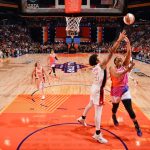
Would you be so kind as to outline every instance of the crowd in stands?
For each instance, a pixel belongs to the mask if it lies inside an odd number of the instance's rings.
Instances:
[[[133,25],[133,26],[129,28],[129,26],[126,30],[128,35],[131,41],[132,47],[132,53],[134,58],[145,62],[150,63],[150,28],[149,23],[147,24],[139,24]]]
[[[11,56],[14,57],[20,56],[20,55],[28,53],[31,48],[34,44],[35,43],[31,40],[30,35],[26,27],[23,27],[19,25],[1,25],[0,28],[0,57],[4,57],[3,58]]]
[[[63,42],[52,43],[48,44],[46,43],[42,45],[39,43],[35,43],[31,38],[30,33],[27,28],[20,25],[4,25],[6,26],[1,25],[0,28],[0,58],[11,57],[9,56],[15,57],[28,53],[49,53],[51,49],[54,49],[56,53],[60,53],[69,52],[69,48],[67,44]],[[129,37],[131,41],[132,47],[132,51],[134,59],[138,59],[145,62],[150,63],[150,28],[149,24],[145,24],[139,25],[141,24],[136,24],[134,25],[129,27],[125,27],[126,32]],[[105,43],[101,44],[95,43],[82,42],[77,48],[76,46],[76,51],[85,53],[90,52],[97,52],[106,53],[111,45],[111,43]],[[120,53],[125,53],[126,51],[125,42],[122,42],[122,43],[117,52]]]

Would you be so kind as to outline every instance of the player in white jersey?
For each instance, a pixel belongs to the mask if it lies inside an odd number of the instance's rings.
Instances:
[[[102,61],[100,61],[97,54],[93,54],[89,59],[89,64],[93,67],[92,71],[93,75],[93,83],[91,89],[90,101],[88,105],[86,107],[82,115],[82,116],[77,119],[79,123],[80,123],[86,126],[85,120],[88,112],[92,107],[94,104],[95,112],[95,123],[96,131],[94,135],[93,134],[93,138],[97,140],[97,141],[101,143],[105,143],[109,142],[104,138],[103,139],[102,134],[100,130],[101,118],[104,101],[104,88],[106,81],[107,76],[106,73],[106,67],[112,56],[114,51],[119,47],[120,43],[126,36],[125,32],[123,31],[124,32],[120,33],[118,40],[115,42],[113,46],[110,50],[110,52],[106,59],[105,59]]]
[[[47,77],[48,81],[49,81],[48,77],[46,73],[40,63],[40,61],[38,61],[35,63],[35,67],[32,73],[32,81],[33,83],[33,78],[35,78],[35,83],[36,81],[37,88],[41,93],[42,97],[41,95],[41,98],[43,101],[45,99],[44,90],[45,76]]]

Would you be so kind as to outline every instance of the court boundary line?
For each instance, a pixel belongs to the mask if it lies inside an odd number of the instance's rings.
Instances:
[[[18,95],[16,95],[14,99],[9,103],[7,103],[9,104],[0,109],[0,114],[1,114],[11,105],[20,94]]]
[[[58,124],[54,124],[41,128],[34,131],[29,134],[21,141],[17,147],[17,149],[15,150],[20,150],[21,147],[24,142],[30,137],[34,134],[42,130],[52,127],[60,126],[67,125],[80,125],[81,127],[81,124],[79,123],[62,123]],[[111,134],[122,143],[122,144],[125,149],[126,150],[128,150],[128,148],[124,141],[118,136],[112,132],[106,129],[102,128],[101,129],[105,131],[106,131]],[[95,127],[94,125],[87,124],[88,126]]]

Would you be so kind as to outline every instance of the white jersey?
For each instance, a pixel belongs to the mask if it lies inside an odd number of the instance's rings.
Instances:
[[[35,70],[35,75],[36,79],[41,79],[39,80],[44,81],[43,67],[41,66],[40,68],[36,67]]]
[[[104,76],[104,71],[100,66],[100,64],[97,64],[93,69],[92,71],[93,75],[93,83],[91,89],[91,94],[90,98],[93,102],[95,105],[100,105],[100,90],[103,82]]]
[[[100,64],[97,64],[93,69],[92,71],[94,79],[93,77],[93,85],[98,85],[100,87],[102,83],[104,75],[104,71],[100,66]]]

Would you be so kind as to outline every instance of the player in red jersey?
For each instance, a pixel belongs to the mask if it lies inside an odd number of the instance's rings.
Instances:
[[[50,54],[47,60],[48,61],[48,65],[50,68],[49,76],[50,75],[52,71],[54,75],[56,78],[55,64],[56,66],[56,60],[57,60],[59,59],[55,56],[57,55],[55,54],[53,49],[52,49]]]

